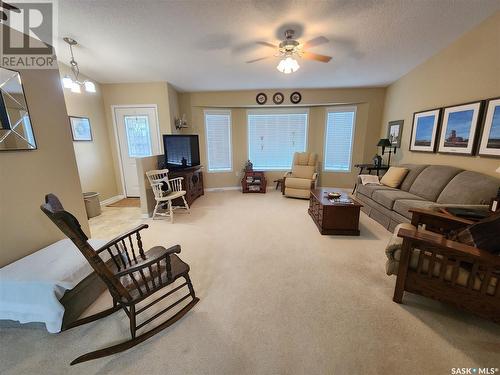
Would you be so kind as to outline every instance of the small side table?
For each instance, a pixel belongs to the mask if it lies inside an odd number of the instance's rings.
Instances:
[[[242,189],[242,193],[266,193],[266,186],[267,182],[263,171],[245,171],[243,178],[241,181]]]
[[[358,175],[361,175],[365,169],[367,170],[369,175],[374,169],[376,172],[377,176],[379,176],[380,171],[386,171],[388,170],[390,166],[388,165],[380,165],[380,166],[372,164],[356,164],[355,167],[360,169]],[[357,181],[356,179],[352,193],[352,195],[355,191],[357,187]]]

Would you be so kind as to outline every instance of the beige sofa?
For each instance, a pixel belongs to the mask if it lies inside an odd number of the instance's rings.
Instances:
[[[285,196],[290,197],[308,199],[310,198],[310,190],[316,186],[317,176],[316,167],[317,169],[317,154],[306,152],[301,153],[297,152],[293,156],[292,171],[285,174],[283,183]]]
[[[497,191],[500,185],[500,180],[477,172],[463,170],[452,166],[408,164],[400,166],[409,169],[408,173],[398,188],[393,188],[382,185],[363,185],[359,183],[356,192],[356,197],[364,206],[361,210],[392,232],[399,223],[410,222],[411,217],[410,208],[433,208],[439,206],[450,206],[455,205],[487,208],[491,199],[497,195]]]

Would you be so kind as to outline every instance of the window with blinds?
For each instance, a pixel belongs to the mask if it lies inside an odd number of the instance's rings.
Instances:
[[[306,151],[307,141],[307,134],[308,114],[307,110],[284,109],[282,110],[264,110],[256,110],[248,111],[248,150],[249,158],[253,164],[255,170],[290,170],[294,152],[302,152]]]
[[[205,118],[205,128],[207,155],[208,167],[208,172],[224,172],[232,170],[232,157],[231,134],[231,111],[224,111],[208,110],[204,112]]]
[[[337,107],[327,109],[324,161],[324,171],[348,172],[351,170],[352,152],[356,107]]]

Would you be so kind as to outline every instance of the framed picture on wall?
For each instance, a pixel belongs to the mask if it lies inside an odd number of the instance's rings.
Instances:
[[[472,155],[474,151],[475,141],[481,110],[482,101],[477,102],[447,107],[443,108],[443,116],[438,152],[445,153],[449,153],[467,155]]]
[[[487,100],[483,125],[479,148],[479,155],[484,156],[500,157],[500,97]]]
[[[90,122],[88,118],[82,117],[70,116],[71,131],[72,133],[73,141],[92,141],[92,135]]]
[[[435,152],[436,140],[440,119],[441,109],[433,109],[435,110],[430,110],[414,113],[413,120],[411,137],[409,151],[431,152]]]
[[[395,121],[389,121],[388,126],[387,137],[391,143],[392,147],[397,147],[398,149],[401,145],[402,130],[403,128],[404,120],[399,120]]]

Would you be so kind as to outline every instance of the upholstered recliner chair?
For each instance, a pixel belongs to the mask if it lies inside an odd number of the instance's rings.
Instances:
[[[310,195],[310,190],[315,187],[317,178],[316,168],[317,164],[317,154],[306,152],[295,152],[292,165],[292,171],[285,174],[283,184],[284,188],[283,192],[285,196],[290,197],[309,199]]]

